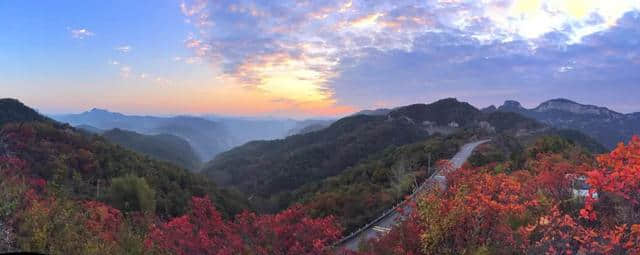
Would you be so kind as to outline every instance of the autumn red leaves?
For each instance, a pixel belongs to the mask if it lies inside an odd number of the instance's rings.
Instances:
[[[611,153],[599,156],[592,162],[579,153],[568,151],[560,153],[538,153],[535,158],[528,159],[523,170],[511,169],[510,162],[494,163],[478,168],[464,168],[448,176],[447,190],[434,191],[422,197],[410,218],[382,239],[369,243],[365,250],[371,254],[640,254],[640,207],[638,201],[640,197],[640,138],[634,137],[628,145],[621,145]],[[574,185],[575,181],[584,176],[591,189],[584,197],[573,191],[581,188]]]
[[[296,206],[274,215],[259,215],[249,212],[241,213],[232,220],[223,219],[209,198],[192,197],[189,213],[163,222],[161,219],[137,213],[124,214],[115,208],[100,202],[90,200],[79,202],[57,197],[45,191],[41,179],[15,178],[10,185],[23,188],[26,192],[24,198],[19,198],[17,193],[14,198],[20,201],[19,206],[12,211],[12,220],[20,231],[19,246],[50,253],[67,252],[64,245],[81,247],[74,252],[101,254],[90,247],[100,249],[104,252],[122,252],[131,247],[124,247],[132,236],[125,232],[133,228],[142,229],[147,233],[141,240],[145,244],[141,253],[162,254],[320,254],[331,252],[328,248],[341,237],[342,230],[332,217],[314,219],[309,217],[302,206]],[[3,173],[8,173],[10,169],[27,170],[23,161],[13,158],[5,157],[1,159]],[[8,185],[7,179],[2,183]],[[52,231],[63,231],[57,234]]]
[[[468,166],[447,175],[446,189],[432,190],[419,198],[407,219],[385,236],[364,245],[361,254],[640,254],[640,139],[635,137],[626,145],[621,145],[610,153],[599,156],[594,160],[573,149],[557,152],[539,151],[518,168],[510,161],[492,163],[474,168]],[[106,204],[90,200],[71,200],[46,191],[48,183],[29,174],[29,165],[18,157],[5,156],[0,158],[0,168],[3,204],[0,209],[11,226],[18,247],[53,253],[81,250],[88,253],[136,251],[140,253],[163,254],[321,254],[342,253],[331,248],[343,233],[333,217],[311,218],[303,206],[295,206],[274,215],[259,215],[249,212],[243,212],[228,220],[218,212],[209,198],[192,197],[189,212],[175,218],[163,219],[150,215],[124,213]],[[590,189],[584,197],[576,193],[576,179],[584,178]]]
[[[170,220],[169,222],[152,227],[150,234],[145,243],[148,249],[174,254],[323,254],[329,252],[328,247],[340,237],[341,231],[332,218],[311,219],[305,213],[302,207],[295,206],[275,215],[258,215],[248,212],[237,215],[234,221],[224,221],[207,198],[192,198],[192,210],[190,214]]]

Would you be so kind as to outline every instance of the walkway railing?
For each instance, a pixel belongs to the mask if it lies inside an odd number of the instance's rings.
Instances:
[[[334,247],[338,247],[352,239],[368,229],[390,215],[397,212],[397,210],[400,206],[404,206],[407,202],[411,201],[420,193],[425,189],[427,185],[440,171],[436,169],[428,178],[423,181],[421,185],[416,188],[409,196],[408,198],[403,200],[384,212],[382,215],[371,221],[367,224],[361,227],[357,230],[346,236],[334,244]]]
[[[434,172],[419,186],[411,193],[407,199],[403,200],[384,212],[381,216],[371,221],[367,224],[359,228],[359,229],[344,237],[334,244],[333,247],[338,247],[344,244],[359,235],[363,232],[366,231],[374,225],[394,213],[396,213],[398,208],[403,205],[412,200],[426,188],[428,184],[433,182],[434,177],[438,175],[441,169],[436,168]],[[482,143],[490,141],[490,139],[479,141],[476,143]],[[464,149],[464,145],[462,148]],[[451,159],[455,159],[455,157]]]

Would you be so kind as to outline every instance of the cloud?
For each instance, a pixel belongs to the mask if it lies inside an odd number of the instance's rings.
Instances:
[[[564,73],[573,70],[573,67],[571,66],[562,66],[558,68],[558,72]]]
[[[554,41],[557,35],[549,34],[540,39],[540,47],[532,48],[529,41],[496,42],[488,44],[459,35],[443,33],[426,34],[416,40],[412,52],[397,50],[388,51],[372,50],[363,58],[344,59],[337,69],[341,70],[340,75],[330,81],[328,86],[334,89],[337,102],[347,102],[364,107],[376,101],[395,99],[405,103],[430,101],[442,96],[458,96],[478,100],[486,104],[495,103],[507,97],[535,98],[539,101],[548,99],[549,95],[588,99],[596,102],[607,98],[596,95],[610,95],[615,87],[639,92],[640,75],[637,71],[640,67],[640,63],[635,62],[640,53],[640,39],[640,14],[631,12],[620,19],[617,26],[605,31],[584,37],[582,43],[559,46],[545,42]],[[623,94],[615,98],[624,98]]]
[[[186,57],[188,58],[184,59],[184,63],[189,64],[197,64],[202,62],[202,59],[199,57]]]
[[[172,80],[160,75],[156,75],[144,72],[134,72],[134,69],[129,65],[111,60],[113,61],[109,61],[109,65],[118,66],[118,73],[121,79],[130,80],[141,82],[144,82],[148,84],[167,85],[173,84]]]
[[[154,80],[153,78],[154,83],[158,84],[159,85],[169,85],[173,82],[172,81],[166,78],[158,76],[157,78],[156,76]]]
[[[76,39],[84,39],[95,35],[94,33],[85,28],[80,28],[76,29],[70,29],[71,36]]]
[[[182,14],[186,17],[185,22],[194,24],[198,28],[200,33],[207,33],[203,29],[214,25],[213,21],[209,18],[208,9],[208,1],[204,0],[194,0],[188,5],[184,2],[180,3],[180,7]]]
[[[618,29],[633,29],[624,23],[639,24],[632,14],[640,11],[640,1],[630,1],[565,0],[427,1],[399,0],[395,1],[335,0],[313,1],[233,1],[229,0],[183,2],[180,8],[193,29],[185,41],[185,47],[192,50],[193,57],[209,62],[240,86],[249,87],[277,97],[298,102],[322,102],[332,104],[354,103],[364,107],[388,98],[412,97],[416,99],[428,91],[473,91],[491,96],[514,92],[513,86],[535,86],[539,84],[553,84],[557,87],[567,83],[582,82],[593,84],[598,80],[626,80],[636,78],[623,64],[637,67],[640,57],[632,46],[624,44],[631,37]],[[624,71],[606,78],[601,71],[620,69]]]
[[[132,49],[133,48],[129,45],[121,45],[123,46],[119,46],[115,48],[115,50],[123,54],[125,54],[129,53]]]
[[[357,18],[351,21],[350,24],[352,27],[359,28],[363,28],[368,27],[375,26],[378,24],[377,22],[380,17],[385,15],[382,13],[374,13],[361,17]]]
[[[180,3],[180,8],[182,12],[185,16],[189,17],[200,14],[204,11],[207,6],[207,1],[193,1],[189,6],[184,2]]]
[[[125,65],[120,67],[120,76],[123,78],[128,78],[130,77],[132,72],[132,68],[129,66]]]

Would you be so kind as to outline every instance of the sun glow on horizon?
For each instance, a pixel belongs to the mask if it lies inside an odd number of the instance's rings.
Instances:
[[[466,96],[465,91],[482,91],[486,96],[474,94],[483,104],[494,98],[522,96],[534,87],[541,87],[539,94],[572,96],[569,86],[597,87],[604,92],[611,83],[633,89],[637,87],[637,67],[640,63],[637,41],[640,21],[640,0],[447,0],[425,1],[402,0],[386,1],[349,0],[308,1],[288,0],[275,1],[182,0],[156,3],[153,7],[143,3],[105,2],[46,2],[38,4],[53,11],[48,15],[30,12],[33,3],[6,3],[10,8],[0,8],[0,18],[9,26],[0,42],[4,50],[0,57],[1,95],[22,99],[45,111],[80,111],[98,107],[133,113],[166,114],[212,113],[250,115],[306,116],[347,114],[355,110],[381,106],[380,101],[395,105],[423,102],[438,96]],[[488,91],[511,91],[509,95],[494,95]],[[625,105],[637,105],[634,100],[628,99]]]

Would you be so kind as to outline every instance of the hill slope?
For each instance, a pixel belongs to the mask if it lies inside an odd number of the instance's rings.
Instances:
[[[177,136],[165,134],[153,135],[145,135],[134,132],[117,129],[114,129],[101,134],[110,141],[137,152],[150,156],[155,159],[170,162],[178,166],[191,170],[198,170],[200,166],[201,162],[197,155],[187,141]]]
[[[425,141],[437,133],[430,129],[433,125],[425,125],[424,121],[446,125],[447,133],[476,125],[478,120],[482,119],[482,113],[469,104],[459,102],[454,99],[444,99],[431,104],[414,105],[398,108],[385,115],[354,115],[339,120],[328,127],[311,133],[291,136],[281,140],[251,142],[219,155],[205,166],[202,172],[221,185],[234,187],[253,197],[254,201],[266,209],[272,210],[281,208],[292,201],[283,203],[280,194],[284,195],[301,187],[341,173],[345,170],[389,148]],[[460,128],[451,128],[447,126],[452,122],[457,122]]]
[[[292,190],[309,182],[337,174],[347,167],[356,163],[361,159],[380,151],[391,145],[401,145],[417,141],[427,137],[428,133],[418,129],[401,120],[386,121],[386,117],[380,116],[367,116],[361,115],[342,119],[322,130],[302,135],[296,135],[280,140],[251,142],[221,154],[204,168],[203,172],[221,185],[237,187],[241,190],[250,194],[272,194]]]
[[[297,123],[295,127],[290,129],[287,133],[287,136],[304,134],[317,131],[325,128],[331,125],[336,120],[304,120],[297,122]]]
[[[5,124],[9,122],[14,122],[37,121],[48,121],[48,118],[44,117],[34,110],[25,106],[24,104],[19,101],[15,99],[6,98],[4,99],[0,99],[0,126]]]
[[[580,104],[566,99],[555,99],[542,103],[538,107],[531,109],[527,109],[521,106],[519,102],[513,101],[507,101],[497,110],[507,112],[515,112],[534,119],[556,128],[563,129],[572,129],[580,131],[594,138],[600,143],[611,149],[616,146],[619,142],[631,140],[632,135],[640,133],[640,113],[628,114],[624,114],[613,111],[606,108],[597,106]]]
[[[34,178],[42,178],[52,186],[78,200],[91,199],[112,202],[106,191],[114,178],[130,175],[144,178],[155,194],[156,213],[162,217],[175,216],[184,213],[187,208],[190,196],[209,196],[219,209],[227,215],[234,214],[248,206],[241,197],[229,191],[216,188],[215,184],[205,178],[169,164],[157,161],[112,144],[103,137],[86,134],[68,126],[59,124],[42,116],[34,115],[34,111],[22,104],[11,103],[13,110],[0,109],[0,118],[6,122],[0,129],[0,156],[11,156],[26,161]],[[27,113],[22,115],[14,113]]]
[[[85,132],[92,134],[101,134],[105,132],[105,130],[99,129],[95,127],[88,125],[84,125],[85,124],[76,126],[74,126],[78,129]]]

